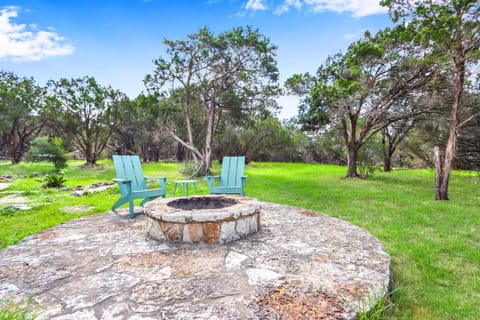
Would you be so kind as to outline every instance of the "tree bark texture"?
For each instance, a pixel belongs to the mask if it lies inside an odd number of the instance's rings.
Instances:
[[[434,155],[435,175],[435,199],[437,200],[441,200],[442,177],[442,161],[441,156],[440,149],[437,145],[434,148]]]
[[[349,147],[348,145],[348,152],[347,156],[348,168],[346,177],[352,178],[356,178],[359,177],[357,169],[358,150],[359,149],[355,147],[350,145]]]
[[[460,111],[464,89],[465,71],[465,65],[464,58],[461,53],[457,53],[457,57],[453,59],[456,63],[455,91],[455,95],[450,122],[449,138],[446,145],[444,159],[442,163],[440,180],[438,184],[435,184],[435,200],[449,200],[448,193],[449,180],[455,156],[457,136],[458,135]]]
[[[392,171],[392,167],[391,156],[388,154],[384,154],[384,172],[388,172]]]
[[[211,168],[212,156],[212,147],[214,131],[215,116],[216,106],[216,101],[212,100],[209,107],[208,112],[208,120],[206,136],[205,143],[205,148],[204,157],[205,163],[204,162],[206,174],[207,173],[209,173]]]

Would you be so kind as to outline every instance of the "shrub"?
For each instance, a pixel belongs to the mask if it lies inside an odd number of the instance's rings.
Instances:
[[[180,170],[179,170],[184,176],[192,178],[195,177],[200,177],[205,175],[205,171],[203,167],[199,170],[194,163],[190,162],[185,162],[185,166],[180,168]]]
[[[34,139],[30,148],[26,154],[26,159],[33,162],[46,161],[53,163],[57,172],[67,167],[67,158],[62,147],[62,140],[59,138],[55,138],[50,141],[47,137],[38,137]]]
[[[45,182],[42,186],[42,187],[47,188],[60,188],[64,186],[64,184],[66,181],[63,174],[55,174],[53,175],[49,175],[45,176],[44,180]]]

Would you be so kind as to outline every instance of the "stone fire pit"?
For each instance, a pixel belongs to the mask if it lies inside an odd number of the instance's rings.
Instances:
[[[146,229],[147,235],[154,239],[178,243],[192,243],[221,244],[244,238],[260,230],[260,206],[257,200],[244,197],[232,197],[211,195],[209,196],[201,196],[183,197],[154,200],[145,205],[146,223]]]

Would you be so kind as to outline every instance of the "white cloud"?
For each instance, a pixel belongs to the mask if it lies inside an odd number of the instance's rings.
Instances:
[[[16,61],[38,61],[51,56],[60,56],[72,54],[75,48],[64,41],[65,39],[52,30],[44,31],[41,30],[37,31],[38,27],[36,24],[24,25],[26,24],[16,24],[10,21],[18,16],[19,7],[9,6],[0,10],[0,59],[10,59]]]
[[[360,17],[387,12],[387,9],[379,4],[380,0],[284,0],[275,7],[274,14],[280,15],[284,13],[289,12],[292,7],[298,10],[302,8],[306,8],[312,12],[317,13],[329,11],[340,13],[348,13],[355,17]],[[249,5],[253,11],[254,5],[263,8],[255,10],[265,10],[268,8],[263,4],[262,0],[249,0],[245,8],[249,10]]]
[[[291,7],[293,7],[297,9],[301,9],[302,5],[302,1],[300,0],[285,0],[283,4],[279,6],[275,9],[274,14],[280,15],[284,13],[289,11]]]
[[[387,8],[380,6],[379,0],[304,0],[307,5],[315,12],[331,11],[341,13],[347,12],[351,13],[354,17],[360,17],[387,12]]]
[[[267,10],[267,6],[263,3],[263,0],[248,0],[245,6],[245,8],[246,10],[259,11]]]

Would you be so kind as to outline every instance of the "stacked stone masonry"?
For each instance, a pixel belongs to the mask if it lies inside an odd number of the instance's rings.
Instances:
[[[161,241],[166,240],[170,242],[183,243],[191,243],[222,244],[237,240],[242,239],[256,232],[260,229],[260,213],[261,207],[255,199],[240,197],[234,197],[235,204],[224,208],[213,209],[183,210],[170,206],[169,203],[177,201],[170,199],[161,199],[153,201],[147,204],[145,208],[146,216],[146,231],[147,235],[154,239]],[[206,197],[197,197],[199,196],[181,200],[184,201],[190,199],[194,202]],[[224,196],[209,196],[209,199],[219,200],[223,200]]]

